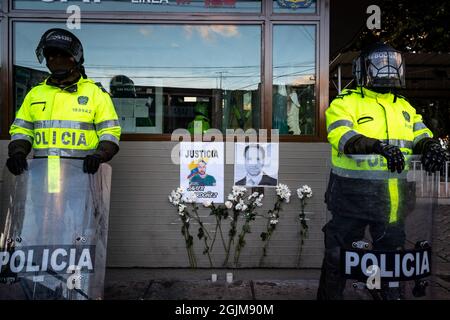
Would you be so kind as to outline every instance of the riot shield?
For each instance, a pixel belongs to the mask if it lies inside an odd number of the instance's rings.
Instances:
[[[95,175],[83,173],[83,160],[52,158],[28,160],[29,169],[19,176],[13,176],[5,167],[0,218],[0,260],[1,272],[0,299],[65,299],[69,300],[102,299],[103,295],[105,269],[111,175],[111,167],[103,163]]]
[[[358,166],[355,170],[340,170],[331,166],[332,171],[339,182],[333,182],[332,188],[341,188],[338,197],[329,196],[328,202],[334,201],[343,203],[334,207],[328,203],[329,207],[339,209],[330,210],[333,218],[337,215],[343,215],[349,221],[356,221],[353,233],[340,243],[339,270],[341,279],[347,279],[344,294],[344,299],[410,299],[419,298],[432,299],[436,297],[435,291],[434,266],[437,253],[433,250],[436,237],[434,223],[439,214],[437,204],[442,180],[439,172],[433,174],[425,172],[418,156],[406,156],[406,168],[401,174],[379,169],[378,164],[383,164],[384,158],[376,155],[352,155]],[[378,171],[372,168],[378,167]]]

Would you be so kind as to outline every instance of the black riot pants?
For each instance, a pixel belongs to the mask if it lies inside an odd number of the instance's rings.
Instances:
[[[325,246],[325,255],[323,261],[317,297],[318,300],[339,300],[343,299],[343,292],[345,287],[346,281],[340,274],[340,251],[341,247],[348,248],[352,248],[352,243],[363,239],[365,234],[366,227],[368,226],[372,240],[374,250],[397,250],[403,247],[405,239],[404,227],[402,222],[392,223],[355,218],[333,213],[333,218],[323,227]]]

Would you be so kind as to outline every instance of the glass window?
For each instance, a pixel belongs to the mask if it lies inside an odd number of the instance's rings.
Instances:
[[[314,135],[316,132],[316,98],[315,94],[316,78],[316,45],[315,26],[309,25],[275,25],[273,33],[274,44],[273,47],[273,92],[272,125],[274,129],[279,129],[280,134],[307,135]]]
[[[75,0],[63,2],[61,1],[53,1],[49,2],[33,0],[14,0],[14,9],[56,10],[66,10],[69,5],[78,5],[81,10],[92,11],[127,11],[168,12],[224,12],[238,12],[242,13],[257,12],[261,12],[261,0],[107,0],[84,2],[81,0]]]
[[[204,130],[208,128],[216,128],[223,131],[228,128],[260,128],[260,97],[261,77],[260,72],[261,26],[247,25],[180,25],[104,24],[82,24],[82,29],[73,31],[83,43],[85,55],[85,66],[88,77],[102,84],[104,88],[110,92],[120,119],[124,133],[171,133],[178,128],[186,128],[193,130],[195,124],[200,124]],[[45,63],[39,65],[34,52],[41,36],[48,28],[65,27],[61,24],[18,22],[14,24],[14,67],[16,108],[20,107],[26,93],[36,84],[48,75]]]
[[[3,40],[1,35],[3,34],[2,30],[3,26],[2,20],[0,18],[0,110],[3,110],[3,103],[2,92],[3,94],[1,79],[3,79],[3,73],[4,69],[3,68],[2,61],[3,61],[1,53],[2,53],[2,42]],[[1,124],[2,120],[0,117],[0,122]],[[1,8],[1,1],[0,3],[0,10]],[[2,112],[2,115],[6,113],[4,112]]]
[[[273,12],[278,13],[302,13],[300,14],[309,13],[316,13],[316,0],[273,0]]]

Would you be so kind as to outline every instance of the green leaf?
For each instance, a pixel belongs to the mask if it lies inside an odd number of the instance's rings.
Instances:
[[[204,235],[204,233],[203,228],[199,228],[198,231],[198,235],[197,235],[199,239],[202,239]]]

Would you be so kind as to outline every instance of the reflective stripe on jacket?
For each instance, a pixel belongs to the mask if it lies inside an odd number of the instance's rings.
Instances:
[[[99,141],[106,140],[119,144],[121,129],[115,109],[109,94],[104,91],[93,80],[81,78],[75,85],[71,86],[72,90],[63,89],[50,85],[46,81],[35,87],[27,94],[21,107],[17,113],[16,118],[11,127],[10,132],[12,140],[21,139],[27,140],[32,143],[35,156],[49,156],[82,157],[93,153],[96,149]]]

